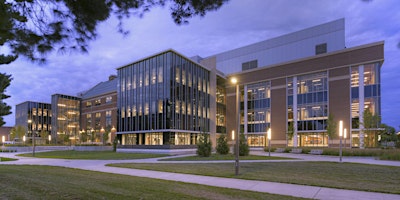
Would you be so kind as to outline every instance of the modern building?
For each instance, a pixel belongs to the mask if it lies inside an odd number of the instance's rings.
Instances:
[[[42,140],[48,140],[48,138],[43,138],[40,136],[49,135],[52,129],[51,123],[52,119],[52,113],[51,104],[38,102],[27,101],[16,105],[15,120],[15,127],[20,126],[24,127],[26,131],[26,139],[31,139],[33,134],[34,134]],[[21,139],[23,138],[18,138]]]
[[[11,140],[10,135],[11,131],[13,127],[5,126],[1,126],[0,129],[0,139],[1,143],[8,141],[10,141]],[[3,140],[4,137],[4,142]]]
[[[51,134],[57,143],[66,143],[75,144],[79,137],[79,132],[80,128],[79,124],[80,114],[80,98],[72,96],[60,94],[53,94],[51,98],[52,116],[51,125],[52,129],[51,130]]]
[[[98,142],[111,143],[115,135],[117,124],[117,76],[111,75],[108,81],[98,83],[97,85],[90,89],[78,95],[81,99],[80,105],[81,109],[80,118],[80,126],[81,130],[80,133],[87,133],[89,137],[87,137],[86,141],[79,141],[82,142]],[[107,133],[109,136],[104,140],[103,133]],[[98,137],[92,137],[92,135],[96,136]],[[93,139],[95,141],[90,141]]]
[[[372,43],[346,49],[344,19],[331,22],[214,55],[203,58],[199,56],[189,58],[173,50],[168,50],[148,57],[118,68],[118,137],[121,142],[121,148],[190,148],[195,145],[199,134],[204,132],[209,134],[214,145],[219,134],[230,133],[240,127],[240,132],[244,133],[250,146],[255,147],[263,147],[267,145],[266,136],[267,130],[271,128],[272,136],[271,144],[275,146],[313,146],[324,147],[339,144],[336,134],[329,136],[327,131],[328,117],[332,116],[332,122],[341,120],[348,134],[344,144],[354,147],[374,146],[378,136],[372,127],[365,131],[363,118],[364,112],[380,116],[380,69],[384,59],[383,42]],[[229,83],[233,77],[239,81],[235,84]]]
[[[195,145],[197,140],[198,134],[203,133],[215,132],[216,125],[210,118],[215,115],[215,101],[216,75],[212,73],[209,69],[187,58],[173,50],[169,50],[122,67],[118,69],[118,107],[120,111],[118,118],[118,135],[123,146],[142,148],[150,147],[173,148],[189,147]]]

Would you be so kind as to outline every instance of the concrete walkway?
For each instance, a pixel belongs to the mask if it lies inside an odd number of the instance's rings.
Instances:
[[[58,166],[88,170],[141,177],[145,177],[165,180],[176,181],[228,188],[261,192],[307,198],[318,199],[339,199],[386,200],[400,200],[400,195],[399,195],[338,189],[320,187],[289,184],[261,181],[214,177],[174,173],[145,170],[130,169],[104,166],[111,163],[165,163],[173,161],[157,161],[157,158],[132,160],[81,160],[51,159],[20,157],[15,156],[15,153],[0,153],[0,157],[18,158],[18,161],[0,162],[0,164],[15,165],[43,165]],[[339,162],[339,158],[334,156],[321,156],[298,154],[276,153],[271,153],[271,156],[276,156],[296,158],[299,160],[284,160],[284,162],[319,161]],[[343,162],[350,162],[368,164],[372,164],[396,166],[400,166],[400,162],[394,161],[380,161],[373,158],[357,157],[343,157]],[[267,155],[265,152],[252,152],[252,154]],[[232,163],[234,161],[217,161],[220,162]],[[262,161],[265,162],[283,162],[274,160],[275,161]],[[240,161],[243,162],[255,162],[253,161]]]

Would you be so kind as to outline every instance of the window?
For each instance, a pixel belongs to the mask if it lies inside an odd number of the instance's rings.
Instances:
[[[323,44],[316,45],[315,48],[315,53],[316,55],[326,53],[327,51],[327,43],[323,43]]]
[[[242,71],[248,70],[250,69],[257,68],[258,66],[258,61],[256,60],[252,60],[254,61],[250,61],[248,62],[242,63]]]
[[[101,99],[97,99],[96,101],[95,99],[95,104],[96,106],[101,104]]]
[[[91,101],[87,101],[89,102],[86,102],[86,107],[91,107],[92,106],[92,102]]]
[[[108,96],[107,98],[106,96],[106,103],[111,103],[112,101],[112,96]]]

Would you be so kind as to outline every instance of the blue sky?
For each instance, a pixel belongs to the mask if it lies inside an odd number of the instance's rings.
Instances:
[[[346,34],[346,47],[352,47],[379,41],[385,41],[385,61],[381,70],[382,122],[399,129],[400,123],[400,68],[400,50],[397,46],[400,41],[400,4],[398,0],[374,0],[370,1],[354,0],[279,0],[231,0],[218,11],[209,13],[204,17],[196,17],[191,19],[188,25],[176,26],[170,16],[168,7],[153,9],[142,18],[132,18],[125,22],[125,28],[130,30],[130,34],[125,37],[117,33],[117,22],[113,17],[99,26],[99,37],[96,41],[90,42],[89,54],[69,53],[63,55],[56,53],[49,55],[47,64],[43,65],[32,63],[22,58],[8,65],[0,65],[0,72],[12,74],[13,80],[6,92],[12,97],[4,101],[15,110],[15,105],[29,100],[50,103],[52,94],[59,93],[70,95],[75,95],[79,92],[90,88],[102,81],[106,81],[109,75],[116,74],[116,68],[155,53],[172,48],[187,56],[199,55],[204,57],[310,27],[345,17]],[[15,122],[14,114],[5,117],[6,126],[13,126]]]

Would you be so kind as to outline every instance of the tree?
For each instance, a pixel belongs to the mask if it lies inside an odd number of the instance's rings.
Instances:
[[[239,145],[239,156],[245,156],[249,155],[249,147],[246,140],[244,133],[242,133],[240,134]],[[235,146],[235,152],[236,150],[236,144]]]
[[[11,76],[4,73],[0,73],[0,127],[4,125],[5,123],[3,117],[4,116],[11,114],[11,107],[6,104],[3,100],[9,98],[10,96],[5,94],[6,89],[10,84],[12,79]],[[1,39],[1,30],[0,32],[0,41]]]
[[[385,147],[388,145],[388,142],[393,142],[394,144],[396,143],[398,139],[397,137],[395,128],[390,126],[383,123],[379,125],[382,130],[379,131],[381,137],[380,144]]]
[[[213,11],[219,9],[227,0],[117,0],[38,0],[24,0],[12,1],[0,0],[0,46],[4,46],[10,49],[10,55],[0,54],[0,64],[8,64],[16,60],[19,56],[23,56],[33,61],[45,62],[45,55],[55,50],[63,52],[67,50],[87,52],[88,42],[96,39],[98,34],[97,29],[99,24],[109,19],[112,15],[116,16],[119,21],[117,28],[118,32],[124,35],[129,34],[123,27],[123,21],[133,16],[141,17],[153,8],[159,6],[163,7],[168,4],[171,11],[171,16],[175,23],[179,25],[188,23],[188,19],[195,16],[203,16],[209,11]]]
[[[226,135],[225,134],[221,134],[219,138],[217,140],[217,144],[216,149],[217,153],[224,155],[228,154],[229,152],[229,148]]]
[[[102,136],[102,141],[103,139],[102,143],[103,141],[103,145],[105,145],[109,138],[109,134],[110,132],[109,131],[105,131]]]
[[[294,122],[292,121],[290,122],[288,122],[287,138],[289,140],[291,140],[293,136],[294,132]]]
[[[365,109],[363,115],[363,122],[362,124],[364,128],[363,127],[363,132],[367,134],[368,136],[368,140],[365,141],[366,145],[371,147],[376,145],[377,143],[377,129],[379,126],[381,119],[378,115],[372,113],[369,109]],[[360,147],[363,148],[364,146],[361,147],[361,144]]]
[[[12,128],[11,131],[11,132],[10,136],[12,140],[17,139],[22,140],[23,136],[25,135],[26,131],[25,127],[21,126],[16,126]]]
[[[326,128],[328,137],[328,141],[332,141],[330,140],[333,139],[336,134],[337,124],[337,123],[334,119],[334,115],[330,113],[329,113],[327,121],[327,126]]]
[[[199,140],[197,144],[197,152],[196,150],[197,155],[203,157],[207,157],[211,156],[212,145],[210,139],[209,141],[209,136],[208,134],[203,132],[203,133],[200,134]]]

